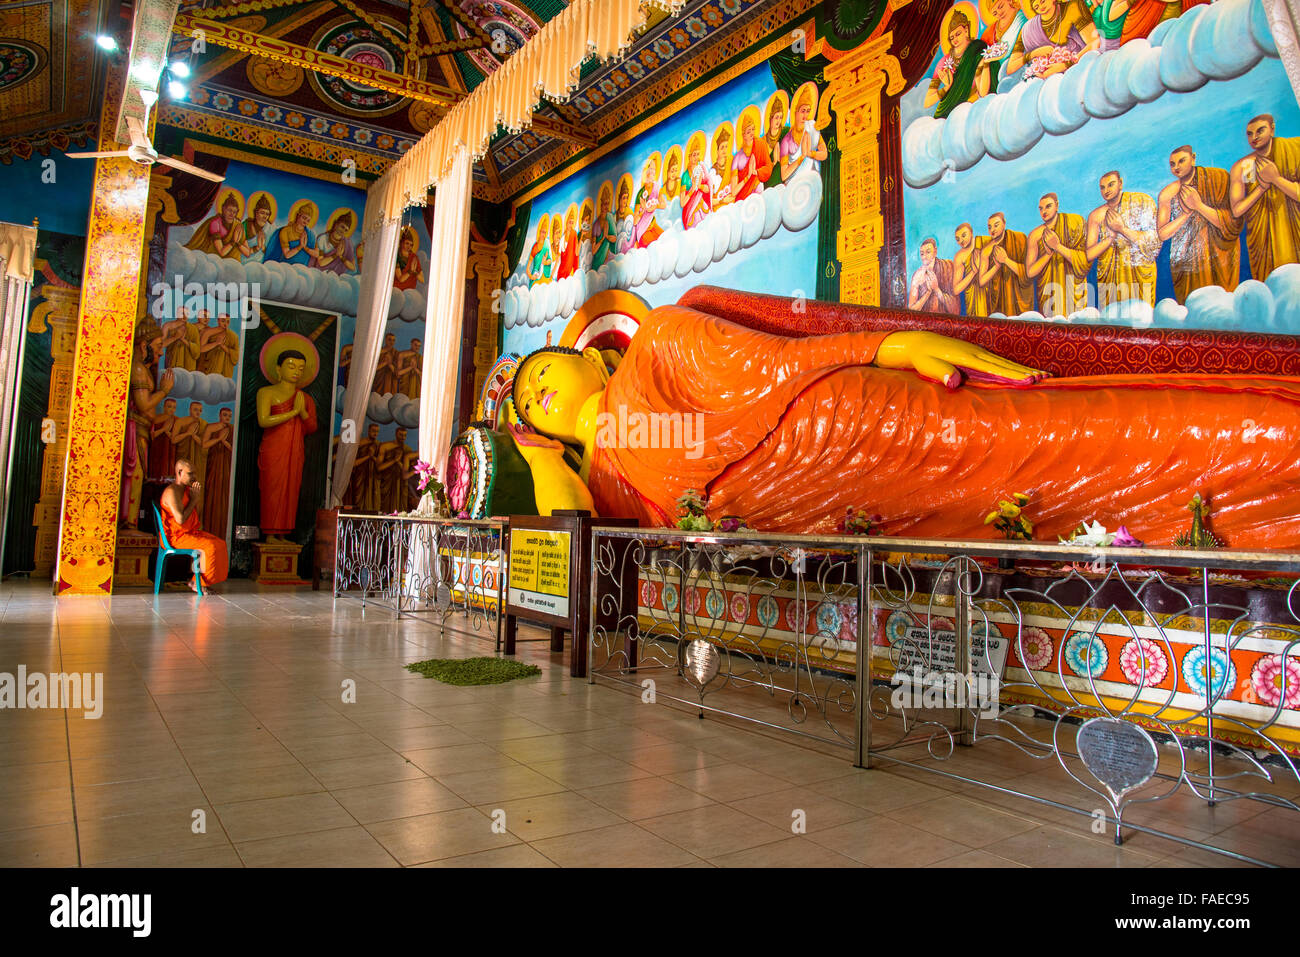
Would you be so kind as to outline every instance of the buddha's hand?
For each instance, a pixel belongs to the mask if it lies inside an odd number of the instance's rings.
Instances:
[[[559,509],[583,509],[597,515],[591,494],[581,479],[563,459],[564,445],[556,440],[513,424],[509,426],[516,447],[527,463],[533,478],[535,501],[540,515],[549,515]]]
[[[943,383],[950,390],[961,385],[964,376],[973,380],[1029,384],[1047,377],[1047,373],[1010,361],[964,341],[924,331],[908,331],[892,333],[880,344],[875,363],[882,368],[914,370],[924,378]]]

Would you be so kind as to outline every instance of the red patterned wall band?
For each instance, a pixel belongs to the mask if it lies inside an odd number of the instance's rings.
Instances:
[[[1222,331],[1155,329],[951,316],[900,309],[796,299],[701,286],[685,292],[678,304],[758,330],[780,335],[800,337],[862,329],[897,331],[926,330],[970,341],[1002,356],[1062,377],[1110,374],[1225,373],[1244,375],[1300,375],[1300,336]]]

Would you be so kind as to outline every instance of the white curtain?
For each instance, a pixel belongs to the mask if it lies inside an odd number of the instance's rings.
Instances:
[[[370,204],[379,201],[377,194],[371,193],[367,199],[366,222],[375,224],[373,232],[365,236],[365,257],[363,262],[358,296],[357,323],[343,406],[344,427],[352,442],[340,441],[334,464],[331,492],[331,507],[340,508],[350,479],[359,443],[365,434],[367,408],[385,332],[392,295],[394,272],[399,241],[400,221],[371,216]]]
[[[1300,23],[1300,4],[1295,0],[1264,0],[1264,6],[1271,31],[1294,94],[1300,100],[1300,43],[1297,38],[1297,28]]]
[[[429,285],[426,322],[426,345],[423,360],[419,433],[420,459],[431,464],[440,478],[446,480],[445,468],[455,426],[454,415],[463,321],[465,282],[469,244],[472,163],[468,150],[457,148],[449,172],[437,182],[429,264]]]
[[[25,265],[19,264],[16,271],[25,272],[27,278],[16,278],[9,273],[15,270],[15,260],[0,254],[0,281],[3,300],[0,304],[0,377],[0,387],[3,391],[0,407],[0,470],[5,482],[0,490],[0,550],[7,532],[8,503],[12,465],[13,439],[20,385],[23,338],[27,320],[35,246],[35,230],[30,228],[31,244],[3,252],[18,252],[18,257],[26,256]]]

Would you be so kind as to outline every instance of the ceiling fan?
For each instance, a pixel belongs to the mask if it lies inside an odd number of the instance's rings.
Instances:
[[[131,137],[130,146],[125,150],[76,153],[65,154],[71,158],[94,158],[127,157],[134,162],[144,166],[150,166],[157,162],[191,174],[213,182],[223,182],[225,177],[171,157],[160,155],[153,147],[146,132],[145,123],[135,117],[129,115],[124,118]],[[146,121],[148,115],[147,111],[157,99],[157,93],[142,89],[141,96],[146,106]]]

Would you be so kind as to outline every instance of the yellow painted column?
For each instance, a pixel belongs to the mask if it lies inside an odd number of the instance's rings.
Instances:
[[[833,100],[837,116],[837,135],[841,153],[840,178],[841,223],[837,238],[837,256],[841,264],[840,299],[847,303],[879,306],[881,285],[879,253],[884,241],[879,182],[879,140],[882,94],[898,94],[905,84],[897,58],[889,54],[893,33],[886,33],[827,66],[824,73],[828,86],[827,102]]]
[[[508,268],[505,253],[506,244],[504,240],[496,245],[472,241],[466,274],[477,276],[477,296],[478,304],[476,346],[474,352],[475,380],[473,396],[477,402],[487,377],[497,357],[497,345],[502,285]]]
[[[125,158],[96,159],[72,384],[55,595],[103,595],[111,592],[117,531],[123,448],[149,188],[150,169]],[[111,71],[100,119],[99,151],[125,149],[114,137],[123,87],[121,68]]]

